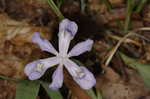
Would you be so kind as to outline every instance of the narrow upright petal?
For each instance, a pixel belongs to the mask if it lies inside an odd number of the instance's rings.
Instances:
[[[66,34],[64,38],[63,36],[59,38],[59,54],[62,56],[67,56],[67,53],[69,48],[70,42],[72,38],[70,35],[71,34]]]
[[[84,67],[81,67],[81,69],[84,74],[84,76],[80,77],[74,77],[73,75],[73,79],[79,84],[81,88],[85,89],[89,89],[93,87],[96,83],[96,80],[92,73],[89,71],[87,71],[89,70]]]
[[[32,62],[26,65],[24,71],[26,75],[27,75],[30,80],[34,80],[38,79],[43,75],[44,75],[45,72],[48,68],[58,64],[60,61],[61,60],[56,57],[51,57],[53,58],[42,59],[35,61]]]
[[[68,32],[69,33],[73,36],[75,36],[76,33],[78,29],[78,27],[76,23],[67,19],[64,19],[64,21],[63,19],[59,25],[59,34],[58,35],[64,32]]]
[[[65,56],[67,54],[70,43],[71,39],[72,40],[76,33],[78,28],[76,23],[67,19],[65,19],[60,23],[59,27],[59,31],[58,35],[59,39],[59,53],[63,56]]]
[[[40,48],[44,51],[46,51],[56,55],[57,53],[58,55],[58,53],[49,41],[41,37],[39,32],[37,32],[33,34],[32,39],[33,43],[37,44],[37,46],[38,44]]]
[[[55,71],[52,76],[52,82],[49,86],[50,89],[56,90],[60,88],[62,86],[63,82],[63,66],[61,65],[59,65]]]
[[[77,56],[87,51],[90,51],[92,47],[93,43],[93,40],[88,39],[88,40],[81,42],[74,46],[71,51],[70,51],[68,55],[69,57],[76,56]]]

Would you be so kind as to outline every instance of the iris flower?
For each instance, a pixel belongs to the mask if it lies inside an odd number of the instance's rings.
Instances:
[[[33,43],[37,44],[41,49],[43,51],[45,51],[55,55],[56,56],[44,59],[40,59],[32,62],[26,65],[24,71],[30,80],[34,80],[38,79],[42,76],[43,76],[47,69],[54,66],[58,65],[52,76],[52,81],[48,88],[50,88],[54,90],[56,90],[60,88],[62,86],[64,77],[63,76],[63,67],[65,67],[73,78],[77,84],[79,84],[80,87],[84,89],[89,89],[93,87],[95,85],[96,81],[93,75],[88,69],[83,66],[78,66],[76,63],[69,59],[69,58],[74,56],[78,56],[83,53],[87,51],[90,51],[92,47],[93,41],[89,39],[85,41],[81,42],[74,46],[70,52],[68,52],[68,47],[69,49],[70,42],[74,37],[77,31],[78,27],[76,23],[67,19],[63,19],[59,25],[59,31],[58,35],[59,41],[59,52],[57,52],[50,42],[47,40],[41,37],[39,32],[35,32],[37,33],[33,34],[32,39]]]

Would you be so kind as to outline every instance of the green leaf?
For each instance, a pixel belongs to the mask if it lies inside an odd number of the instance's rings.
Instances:
[[[97,95],[97,99],[102,99],[102,96],[100,92],[98,90]]]
[[[150,91],[150,64],[143,63],[139,62],[136,60],[124,55],[124,54],[121,53],[121,55],[124,61],[128,66],[137,70],[142,78],[145,84],[149,89]]]
[[[137,68],[141,76],[144,81],[146,86],[150,89],[150,64],[141,64],[141,66],[137,66]],[[139,63],[139,65],[140,65],[140,64]]]
[[[40,83],[36,81],[24,81],[26,80],[18,82],[16,90],[16,98],[14,99],[36,99],[36,97],[38,94],[40,86]]]
[[[60,92],[59,91],[55,91],[51,90],[48,86],[50,84],[43,82],[41,82],[41,84],[47,93],[50,98],[53,99],[63,99],[63,98]]]
[[[89,96],[91,96],[92,99],[97,99],[96,95],[95,94],[91,88],[90,90],[86,90],[86,92],[87,92]]]
[[[90,99],[102,99],[102,97],[99,91],[95,92],[98,94],[96,95],[92,89],[88,89],[90,90],[86,90],[87,94],[92,98]]]

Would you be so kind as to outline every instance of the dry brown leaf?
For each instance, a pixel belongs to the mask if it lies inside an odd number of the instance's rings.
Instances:
[[[12,82],[10,82],[6,80],[0,80],[0,99],[15,99],[15,92],[16,84]]]
[[[19,43],[26,42],[31,42],[31,37],[34,32],[41,32],[45,33],[46,36],[44,37],[49,37],[46,39],[50,39],[52,37],[48,36],[48,32],[49,32],[47,27],[38,27],[32,26],[26,22],[29,22],[26,20],[19,22],[21,21],[16,21],[11,19],[6,15],[1,14],[0,17],[0,19],[3,19],[1,20],[0,21],[0,25],[1,23],[0,28],[0,34],[3,36],[0,36],[0,38],[2,38],[6,40],[12,40],[12,39],[18,43],[21,42]]]
[[[6,15],[0,14],[0,19],[3,19],[1,20],[0,21],[0,40],[1,38],[0,45],[0,74],[12,77],[15,77],[20,78],[25,77],[23,70],[26,63],[26,62],[30,61],[31,57],[30,59],[31,56],[37,56],[37,58],[40,56],[34,55],[33,55],[33,51],[35,52],[36,47],[35,46],[32,42],[31,38],[33,33],[36,32],[42,32],[42,34],[45,38],[50,39],[51,37],[52,36],[47,33],[49,32],[48,28],[44,27],[38,27],[32,26],[29,24],[28,24],[26,20],[22,21],[16,21],[11,19]],[[39,51],[35,54],[39,53],[38,55],[42,55],[40,53],[40,49],[38,47]]]
[[[109,0],[110,3],[114,6],[118,5],[122,5],[124,1],[125,0]]]
[[[150,25],[150,4],[149,4],[144,8],[143,13],[144,18],[143,16],[143,18],[145,26],[149,27]]]
[[[147,44],[145,45],[144,46],[145,53],[144,58],[145,58],[144,61],[146,61],[150,62],[150,46]]]
[[[108,10],[107,9],[106,5],[99,0],[88,0],[88,6],[87,4],[88,9],[92,12],[98,12],[103,13]]]
[[[138,99],[142,97],[143,96],[147,96],[149,92],[145,87],[143,82],[139,76],[135,71],[131,70],[128,69],[129,78],[132,78],[127,82],[126,82],[121,78],[119,76],[115,76],[117,75],[111,68],[107,67],[106,71],[107,72],[102,75],[98,77],[97,78],[97,83],[96,88],[101,91],[104,99]]]

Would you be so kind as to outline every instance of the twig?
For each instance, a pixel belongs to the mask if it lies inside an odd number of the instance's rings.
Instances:
[[[112,59],[112,58],[119,47],[123,41],[125,41],[127,37],[131,36],[132,35],[136,33],[130,32],[129,33],[125,35],[122,39],[120,39],[116,46],[110,51],[110,55],[106,61],[105,64],[105,66],[108,66],[110,62]]]
[[[131,43],[137,46],[141,46],[142,44],[134,40],[130,39],[127,38],[125,41],[122,42],[127,43]],[[120,37],[115,35],[109,34],[108,33],[108,37],[110,37],[111,38],[119,41],[119,40],[123,38]]]
[[[144,39],[148,41],[150,41],[149,39],[145,38],[145,37],[138,34],[133,31],[132,31],[127,34],[121,39],[119,41],[115,47],[109,52],[110,56],[108,58],[105,63],[105,66],[108,66],[110,62],[112,59],[112,58],[116,52],[119,47],[120,47],[121,43],[122,43],[126,40],[128,40],[126,39],[130,36],[133,36],[134,35]],[[150,28],[146,27],[142,27],[144,28],[140,28],[135,31],[137,31],[150,30]]]

